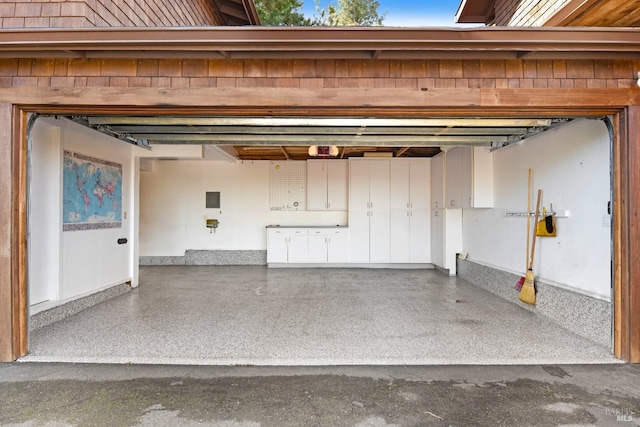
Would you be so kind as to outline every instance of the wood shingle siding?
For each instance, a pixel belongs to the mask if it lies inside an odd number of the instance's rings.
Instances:
[[[397,88],[632,88],[636,86],[637,74],[640,70],[640,60],[360,60],[356,61],[334,60],[273,60],[251,59],[245,60],[187,59],[0,59],[0,87],[40,86],[63,87],[115,87],[229,88]]]
[[[495,17],[494,24],[498,26],[541,26],[570,0],[525,0],[521,1],[505,0],[496,0],[495,5]]]
[[[217,25],[220,20],[216,15],[211,0],[193,0],[184,2],[171,0],[42,0],[35,2],[29,0],[16,0],[14,1],[3,1],[0,5],[0,28],[72,28],[95,27],[156,27],[179,26],[206,26]]]

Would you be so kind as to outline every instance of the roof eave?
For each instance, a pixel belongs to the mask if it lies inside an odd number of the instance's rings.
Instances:
[[[296,58],[305,59],[328,58],[363,59],[493,58],[497,59],[546,58],[559,59],[640,58],[640,29],[620,28],[507,28],[501,27],[465,28],[414,28],[258,27],[210,27],[206,28],[131,28],[52,29],[41,30],[29,29],[0,30],[0,57],[65,57],[88,58],[130,57],[230,58]]]

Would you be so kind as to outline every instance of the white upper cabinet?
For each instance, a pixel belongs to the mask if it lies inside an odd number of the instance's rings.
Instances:
[[[493,206],[493,156],[488,147],[459,147],[450,150],[446,153],[445,164],[445,208],[480,208]]]
[[[467,148],[454,148],[446,152],[445,157],[445,208],[462,208],[463,192],[462,193],[463,179],[462,175],[463,165],[463,150]]]
[[[390,165],[390,208],[393,210],[404,210],[408,209],[419,210],[429,210],[431,187],[431,163],[430,159],[420,159],[394,159]]]
[[[389,209],[390,189],[389,175],[390,173],[390,161],[385,159],[383,160],[378,159],[370,160],[352,159],[349,164],[350,185],[349,198],[349,210],[384,210]]]
[[[493,207],[493,153],[491,153],[489,147],[469,147],[463,151],[463,208],[486,208]]]
[[[419,158],[420,159],[411,159],[409,163],[410,165],[410,185],[409,189],[410,193],[409,203],[412,210],[426,210],[430,209],[431,181],[431,160]]]
[[[307,160],[307,210],[348,210],[348,160]]]
[[[445,156],[443,152],[431,158],[431,205],[432,209],[444,209],[444,166]]]

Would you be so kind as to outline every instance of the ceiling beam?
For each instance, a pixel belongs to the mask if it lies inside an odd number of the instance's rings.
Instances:
[[[403,147],[395,153],[395,157],[400,157],[412,147]]]

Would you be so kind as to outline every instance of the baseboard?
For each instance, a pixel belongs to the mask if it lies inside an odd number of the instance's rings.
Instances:
[[[607,301],[554,286],[541,279],[536,279],[536,305],[532,306],[522,303],[519,299],[519,293],[513,288],[519,279],[520,275],[476,263],[470,260],[457,259],[457,273],[459,277],[490,292],[524,308],[551,319],[562,327],[600,344],[611,347],[612,343],[611,327],[612,323],[611,310],[611,303]]]
[[[267,263],[268,268],[358,268],[381,269],[434,269],[434,265],[427,263],[413,263],[415,264],[407,263],[375,264],[341,263]]]
[[[187,250],[184,256],[140,256],[139,261],[139,265],[147,266],[162,265],[266,265],[266,250]]]
[[[69,301],[63,301],[58,305],[42,311],[30,316],[29,327],[31,331],[50,325],[80,312],[88,308],[107,300],[128,292],[132,289],[129,283],[123,283],[95,293]]]

